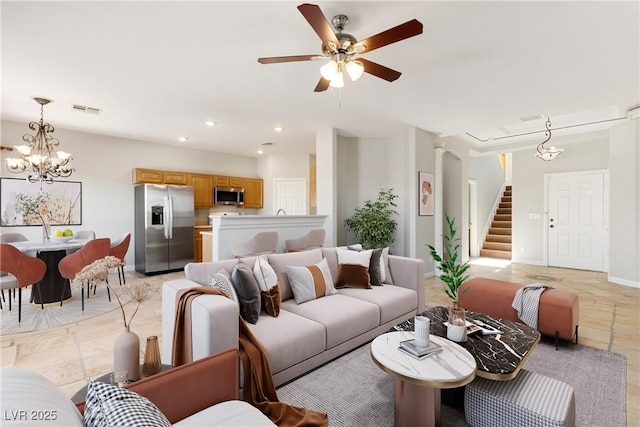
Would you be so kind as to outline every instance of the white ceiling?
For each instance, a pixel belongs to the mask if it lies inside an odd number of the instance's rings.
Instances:
[[[626,117],[628,109],[640,104],[640,2],[617,2],[457,2],[363,2],[317,2],[328,19],[343,12],[351,19],[345,31],[360,40],[416,17],[424,26],[424,34],[366,53],[364,57],[404,73],[392,84],[366,73],[358,82],[346,81],[343,90],[313,93],[324,60],[265,65],[257,63],[257,57],[320,53],[321,41],[291,1],[227,2],[204,1],[190,2],[13,2],[1,1],[2,118],[26,123],[39,117],[39,107],[30,97],[43,96],[56,101],[45,108],[45,119],[54,126],[135,139],[254,156],[261,143],[274,142],[271,152],[315,152],[315,131],[331,125],[344,135],[369,137],[397,135],[412,126],[443,136],[457,135],[467,140],[477,152],[507,145],[515,149],[542,137],[530,131],[544,130],[544,119],[521,123],[523,117],[546,115],[566,133],[611,125],[573,126],[577,123]],[[73,103],[101,109],[99,116],[72,110]],[[212,128],[203,124],[208,118],[220,123]],[[282,133],[273,131],[275,124],[286,128]],[[190,138],[185,144],[176,141],[181,135]]]

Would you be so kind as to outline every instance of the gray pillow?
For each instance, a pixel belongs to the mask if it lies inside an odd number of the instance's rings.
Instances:
[[[239,259],[231,275],[231,280],[239,301],[240,309],[240,314],[243,319],[249,323],[256,324],[259,318],[261,309],[261,297],[259,287],[251,267]]]
[[[223,269],[217,273],[210,273],[208,280],[208,286],[215,288],[221,291],[230,299],[239,305],[239,300],[231,281],[230,277],[226,271]]]

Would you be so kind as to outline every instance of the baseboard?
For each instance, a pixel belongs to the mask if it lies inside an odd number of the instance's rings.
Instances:
[[[608,275],[607,280],[610,282],[621,285],[636,288],[640,288],[640,282],[636,281],[633,281]]]

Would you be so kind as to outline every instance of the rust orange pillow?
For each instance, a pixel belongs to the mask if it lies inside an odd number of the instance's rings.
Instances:
[[[368,267],[358,264],[343,263],[339,265],[338,276],[336,288],[342,288],[347,287],[354,288],[371,289],[370,276],[368,271]]]
[[[278,282],[274,286],[267,291],[261,291],[262,302],[262,306],[268,314],[274,317],[278,317],[280,311],[281,297],[280,288]]]

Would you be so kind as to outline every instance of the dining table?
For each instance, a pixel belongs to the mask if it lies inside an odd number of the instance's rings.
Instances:
[[[58,268],[58,264],[67,254],[67,250],[77,250],[84,246],[90,239],[73,239],[65,242],[59,242],[51,241],[47,242],[37,241],[28,241],[12,242],[8,243],[26,254],[35,252],[37,257],[44,261],[47,267],[45,275],[41,281],[34,285],[34,292],[32,292],[32,302],[39,304],[44,304],[60,302],[71,298],[71,289],[69,281],[65,280],[61,275]]]

